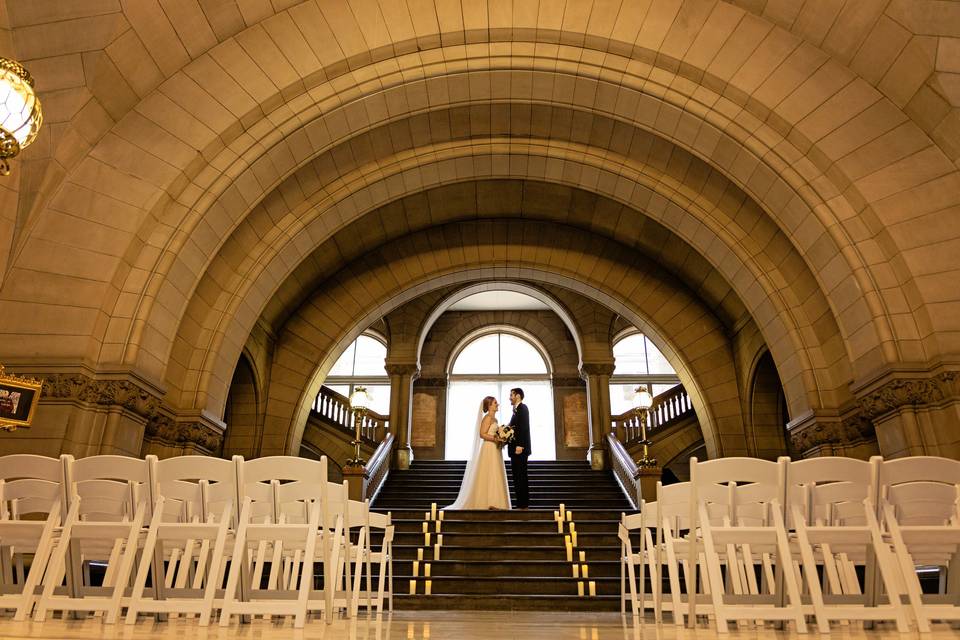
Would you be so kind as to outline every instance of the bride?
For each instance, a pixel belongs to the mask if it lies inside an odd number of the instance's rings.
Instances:
[[[493,396],[486,396],[482,402],[476,430],[477,438],[470,458],[467,463],[466,469],[457,500],[445,509],[450,510],[493,509],[502,509],[509,510],[511,506],[504,461],[501,452],[501,444],[494,435],[497,428],[496,414],[499,404]]]

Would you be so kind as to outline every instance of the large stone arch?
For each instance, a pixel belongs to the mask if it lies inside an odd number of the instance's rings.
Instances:
[[[572,290],[621,315],[665,345],[664,352],[690,393],[712,455],[740,451],[743,436],[736,390],[735,374],[724,332],[712,313],[684,288],[663,280],[655,271],[646,270],[624,247],[608,242],[597,246],[595,255],[572,248],[562,252],[550,248],[557,244],[564,245],[572,230],[520,221],[482,221],[429,229],[364,253],[364,259],[337,273],[289,322],[278,338],[267,403],[266,432],[279,450],[294,451],[308,407],[337,354],[369,323],[407,301],[442,286],[494,279],[528,281]],[[463,250],[446,250],[443,262],[431,258],[430,239],[443,237],[447,233],[461,233]],[[528,248],[524,257],[506,258],[511,236]],[[500,246],[489,258],[484,250]],[[395,277],[407,284],[397,288]]]

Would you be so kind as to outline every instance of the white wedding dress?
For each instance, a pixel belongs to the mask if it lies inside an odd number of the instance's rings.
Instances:
[[[479,423],[476,430],[477,438],[472,457],[468,462],[457,500],[444,510],[480,510],[495,509],[510,510],[511,505],[506,473],[501,450],[496,443],[479,438]],[[498,423],[494,422],[486,428],[491,436],[495,431]],[[477,422],[482,422],[483,414]]]

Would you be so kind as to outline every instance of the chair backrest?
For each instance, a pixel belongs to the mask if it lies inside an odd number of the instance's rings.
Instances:
[[[154,456],[147,456],[151,479],[150,484],[154,503],[161,495],[165,499],[164,520],[189,521],[196,518],[201,521],[216,520],[222,515],[225,504],[235,500],[236,469],[233,461],[205,456],[182,456],[159,460]]]
[[[641,528],[646,521],[650,527],[656,526],[657,520],[657,502],[648,503],[642,502],[640,507],[644,510],[639,513],[629,515],[621,513],[621,523],[627,530],[635,530]]]
[[[787,473],[787,500],[788,504],[787,521],[790,526],[795,526],[793,519],[793,508],[798,506],[806,524],[851,525],[865,525],[864,500],[868,499],[876,506],[881,458],[875,455],[869,462],[857,459],[841,457],[822,457],[789,462]]]
[[[285,521],[302,523],[307,521],[309,499],[323,501],[327,488],[327,461],[325,455],[320,461],[290,456],[274,456],[245,460],[236,455],[238,503],[248,496],[254,503],[255,515],[259,516],[264,503],[270,503],[272,510],[272,522],[278,522],[282,517]]]
[[[711,524],[768,525],[771,515],[769,506],[775,499],[778,503],[778,511],[783,515],[786,479],[787,458],[781,458],[776,462],[755,458],[734,457],[717,459],[700,462],[694,457],[690,457],[690,480],[692,491],[690,506],[690,519],[694,522],[699,522],[698,505],[704,504]]]
[[[27,515],[47,515],[55,509],[60,509],[62,516],[65,511],[65,504],[63,486],[64,460],[31,454],[14,454],[0,457],[0,520],[19,519]]]
[[[893,506],[898,523],[905,525],[942,525],[952,520],[956,521],[960,515],[960,461],[932,456],[912,456],[883,462],[880,468],[881,497]]]
[[[348,526],[348,516],[349,488],[348,481],[345,480],[341,483],[336,483],[328,482],[326,488],[326,495],[323,504],[323,526],[331,531],[335,527],[337,515],[342,515],[344,519],[344,527]]]
[[[80,497],[78,516],[84,520],[121,521],[132,517],[140,502],[149,502],[149,468],[146,460],[114,455],[99,455],[77,460],[65,460],[65,477],[71,489],[68,495]]]

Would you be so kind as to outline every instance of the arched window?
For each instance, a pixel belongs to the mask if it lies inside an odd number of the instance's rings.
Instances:
[[[372,411],[384,415],[389,414],[390,398],[390,382],[385,370],[386,346],[382,341],[373,335],[363,334],[356,339],[343,353],[333,366],[323,384],[327,387],[349,398],[356,386],[363,385],[373,397]]]
[[[611,379],[610,389],[611,415],[618,415],[626,412],[635,407],[634,392],[638,384],[646,384],[654,396],[669,390],[680,383],[675,371],[657,347],[643,333],[631,333],[614,342],[613,351],[615,362],[615,369]]]
[[[448,369],[447,417],[446,421],[445,458],[451,460],[464,460],[470,455],[475,439],[474,431],[481,401],[487,394],[496,397],[500,404],[499,421],[504,424],[509,422],[513,411],[509,401],[510,388],[521,387],[525,395],[524,402],[530,411],[532,460],[553,460],[556,456],[556,444],[552,387],[549,362],[542,347],[533,338],[518,331],[504,328],[487,328],[482,332],[467,336],[455,351]]]

